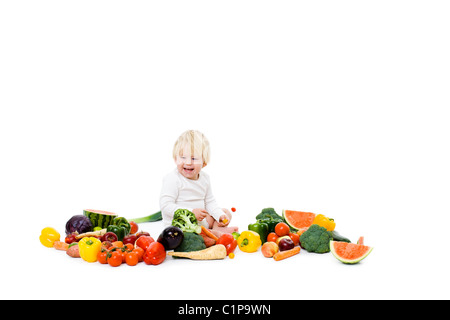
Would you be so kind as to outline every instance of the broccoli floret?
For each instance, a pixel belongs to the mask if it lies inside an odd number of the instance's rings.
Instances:
[[[186,209],[179,209],[175,211],[174,216],[172,222],[172,226],[174,226],[178,227],[184,232],[194,232],[198,234],[202,233],[201,232],[201,228],[199,225],[194,213]]]
[[[174,249],[175,252],[188,252],[202,250],[206,248],[206,246],[202,236],[198,234],[191,232],[184,232],[184,237],[182,242],[179,246]]]
[[[320,226],[315,224],[313,224],[300,236],[300,240],[301,246],[309,252],[322,253],[326,253],[330,251],[330,248],[329,244],[332,239],[332,233],[326,230],[326,228]]]
[[[262,209],[261,213],[256,216],[256,219],[259,220],[264,220],[268,219],[280,221],[283,221],[283,218],[279,215],[276,212],[273,208],[266,208]]]

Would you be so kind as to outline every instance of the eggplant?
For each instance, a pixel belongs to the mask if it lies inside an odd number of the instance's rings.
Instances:
[[[162,231],[157,240],[157,242],[161,243],[164,246],[165,250],[172,250],[179,246],[182,242],[184,238],[184,236],[183,232],[180,228],[173,226],[168,226]]]

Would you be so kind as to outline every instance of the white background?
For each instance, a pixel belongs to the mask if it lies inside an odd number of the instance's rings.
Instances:
[[[447,1],[327,1],[313,2],[287,1],[202,1],[131,2],[109,1],[17,1],[0,3],[0,89],[1,177],[2,253],[0,298],[5,299],[75,299],[79,298],[162,299],[449,299],[448,250],[450,156],[449,152],[450,24]],[[335,219],[338,231],[354,241],[361,235],[374,250],[360,265],[343,265],[330,254],[321,255],[302,252],[298,256],[279,262],[264,258],[261,253],[247,254],[238,251],[234,260],[203,262],[168,259],[160,266],[112,267],[69,258],[65,253],[43,247],[38,240],[41,229],[51,225],[63,235],[66,221],[86,208],[112,211],[131,219],[158,211],[158,200],[162,177],[175,167],[170,154],[176,138],[187,128],[203,131],[211,142],[212,162],[204,169],[210,174],[215,195],[221,206],[238,208],[232,223],[244,230],[263,207],[273,207],[280,213],[283,208],[323,213]],[[162,229],[161,223],[140,225],[156,238]]]

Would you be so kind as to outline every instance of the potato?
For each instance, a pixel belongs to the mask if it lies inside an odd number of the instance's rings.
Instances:
[[[80,258],[79,248],[78,244],[74,244],[67,249],[66,253],[71,257],[76,258]]]

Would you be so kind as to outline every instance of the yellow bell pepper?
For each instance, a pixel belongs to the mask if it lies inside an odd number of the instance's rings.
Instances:
[[[249,253],[256,252],[258,249],[262,244],[262,242],[260,236],[257,232],[249,230],[245,231],[243,231],[238,238],[237,241],[238,246],[241,251]]]
[[[50,248],[53,247],[54,242],[60,240],[60,235],[55,229],[50,227],[45,227],[47,228],[42,229],[40,237],[39,237],[41,244],[45,246]]]
[[[88,262],[96,262],[98,253],[101,249],[101,241],[98,239],[94,237],[85,237],[80,240],[78,244],[79,248],[79,252],[82,259]]]
[[[322,214],[317,214],[313,222],[313,224],[316,224],[323,227],[327,229],[327,231],[332,231],[335,229],[336,225],[336,224],[334,221],[334,219],[330,218],[327,217]]]

